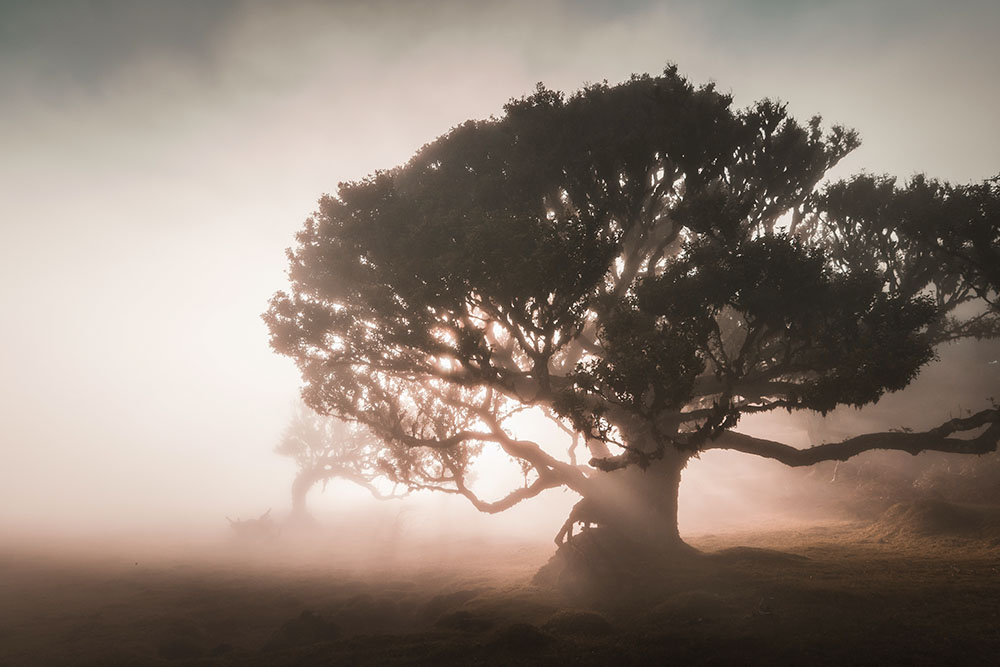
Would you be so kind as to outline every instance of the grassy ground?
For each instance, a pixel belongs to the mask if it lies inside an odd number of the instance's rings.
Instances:
[[[554,548],[543,544],[453,542],[445,550],[419,545],[390,559],[369,554],[348,559],[312,546],[309,559],[294,545],[255,547],[199,555],[143,549],[69,555],[9,547],[0,553],[0,665],[149,665],[622,664],[995,665],[1000,651],[1000,550],[991,531],[923,530],[917,517],[899,511],[874,525],[830,524],[808,529],[696,536],[689,540],[707,555],[596,601],[530,583]]]

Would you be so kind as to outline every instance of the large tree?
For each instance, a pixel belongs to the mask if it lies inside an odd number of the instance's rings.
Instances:
[[[313,409],[363,424],[383,440],[377,456],[394,479],[412,488],[432,488],[463,495],[484,512],[498,512],[552,487],[568,487],[582,496],[558,539],[571,535],[574,522],[595,523],[616,542],[666,550],[683,546],[676,527],[678,487],[685,462],[707,449],[731,449],[797,466],[842,459],[873,449],[985,452],[995,449],[1000,435],[1000,412],[990,408],[921,433],[888,431],[805,449],[735,431],[742,414],[866,405],[905,387],[934,355],[935,344],[958,337],[995,333],[996,318],[975,307],[975,301],[996,298],[995,264],[966,262],[983,244],[951,219],[976,216],[966,199],[980,195],[985,227],[996,239],[996,188],[956,188],[921,179],[904,187],[870,176],[822,187],[825,172],[859,144],[855,133],[836,126],[824,131],[818,117],[802,124],[769,99],[740,110],[712,86],[695,87],[670,67],[662,76],[635,76],[621,85],[593,84],[568,97],[544,88],[506,105],[502,116],[464,123],[420,150],[406,165],[339,186],[337,194],[323,197],[289,252],[291,290],[276,293],[266,314],[273,349],[296,360],[304,380],[303,397]],[[587,465],[512,432],[510,417],[525,408],[542,408],[577,435],[590,454]],[[469,483],[469,471],[484,446],[498,446],[524,467],[524,484],[500,499],[480,499]]]

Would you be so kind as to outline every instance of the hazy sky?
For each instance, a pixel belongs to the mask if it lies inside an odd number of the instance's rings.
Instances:
[[[906,176],[918,171],[953,180],[979,180],[1000,172],[1000,129],[995,119],[1000,102],[1000,3],[990,0],[645,2],[326,2],[144,1],[0,2],[0,525],[62,515],[75,524],[200,516],[214,522],[222,515],[284,508],[293,466],[272,453],[299,383],[291,362],[271,354],[259,315],[284,280],[284,250],[321,193],[335,190],[336,183],[405,161],[418,147],[467,118],[496,114],[508,98],[530,93],[537,81],[565,91],[602,79],[616,83],[634,72],[658,73],[670,61],[696,82],[714,81],[742,106],[764,96],[781,98],[802,118],[815,114],[859,130],[865,143],[838,171],[843,175],[863,169]]]

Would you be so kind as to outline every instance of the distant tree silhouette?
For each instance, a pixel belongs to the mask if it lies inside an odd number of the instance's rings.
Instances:
[[[290,520],[301,523],[312,523],[312,517],[307,508],[307,493],[317,484],[326,485],[331,479],[343,479],[363,487],[379,500],[397,496],[393,493],[380,490],[377,485],[378,479],[386,474],[380,467],[381,442],[361,425],[336,418],[319,415],[304,405],[298,404],[279,444],[275,449],[276,453],[293,458],[298,465],[298,471],[291,488],[292,509]]]
[[[508,102],[501,117],[464,123],[420,150],[406,165],[340,185],[336,195],[323,196],[289,252],[291,290],[276,293],[265,316],[274,350],[296,361],[305,382],[303,398],[316,411],[361,422],[383,441],[388,475],[401,484],[462,495],[483,512],[499,512],[553,487],[568,487],[583,497],[559,535],[569,539],[574,523],[597,526],[590,536],[621,552],[628,545],[660,553],[684,549],[677,528],[678,485],[687,460],[707,450],[727,448],[797,466],[848,458],[870,449],[980,453],[994,450],[1000,437],[1000,412],[994,408],[945,422],[928,432],[884,431],[805,449],[736,432],[741,415],[865,405],[908,385],[943,340],[996,333],[996,319],[981,315],[973,302],[996,301],[996,186],[955,187],[920,178],[899,189],[890,179],[864,177],[821,187],[826,171],[860,143],[854,132],[836,126],[824,131],[818,117],[802,125],[770,99],[739,110],[711,85],[695,87],[670,67],[660,76],[635,76],[621,85],[593,84],[568,97],[540,86],[533,95]],[[559,456],[551,446],[512,435],[510,417],[527,406],[548,409],[589,450],[589,466]],[[499,499],[482,499],[470,488],[469,469],[485,445],[498,446],[525,468],[524,484]]]

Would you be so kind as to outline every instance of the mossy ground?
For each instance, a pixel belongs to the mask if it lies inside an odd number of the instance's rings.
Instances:
[[[467,545],[466,557],[439,564],[427,559],[362,569],[357,563],[296,561],[279,553],[263,558],[162,559],[144,562],[33,554],[9,549],[0,556],[0,665],[46,664],[143,665],[627,664],[994,665],[1000,650],[1000,550],[991,535],[966,527],[953,530],[942,508],[897,509],[874,524],[829,524],[807,529],[696,536],[690,540],[704,554],[640,579],[643,583],[597,599],[531,582],[552,549],[541,544]],[[918,530],[921,514],[930,525]]]

